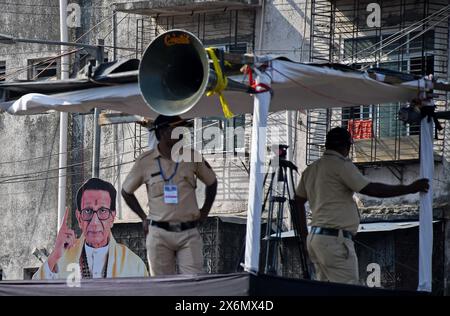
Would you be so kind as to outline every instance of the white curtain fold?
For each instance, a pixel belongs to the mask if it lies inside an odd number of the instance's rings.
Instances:
[[[263,194],[264,168],[266,152],[267,125],[267,121],[271,100],[271,96],[269,92],[265,92],[254,95],[254,107],[252,127],[251,147],[250,168],[249,193],[247,211],[246,240],[245,257],[244,270],[248,272],[255,273],[259,272],[259,262],[261,231],[261,217]],[[260,73],[256,79],[256,83],[263,83],[270,86],[271,82],[270,77],[264,73]]]
[[[433,238],[433,184],[434,168],[433,145],[433,135],[434,127],[433,120],[428,120],[428,118],[423,118],[421,122],[420,162],[420,178],[429,178],[430,188],[427,193],[420,193],[420,213],[419,218],[420,222],[419,229],[419,279],[418,290],[421,291],[431,292],[432,288],[432,260]]]

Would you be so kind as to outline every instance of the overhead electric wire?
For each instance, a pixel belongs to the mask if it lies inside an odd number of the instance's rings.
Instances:
[[[71,153],[77,151],[86,151],[91,150],[94,148],[92,147],[76,147],[69,150],[67,151],[62,153],[58,153],[50,154],[42,156],[34,157],[21,160],[7,161],[0,162],[0,165],[9,164],[19,163],[23,162],[27,162],[39,159],[49,158],[53,156],[58,156],[62,154],[66,154]],[[121,141],[135,138],[135,136],[131,136],[124,139],[120,139],[117,141]],[[108,142],[104,144],[102,146],[115,144],[117,142],[113,141],[115,142]],[[143,134],[143,136],[149,135],[148,134],[148,133]],[[125,123],[123,124],[127,124],[129,123]]]
[[[427,21],[432,19],[436,15],[441,15],[441,13],[446,13],[443,11],[450,9],[450,5],[446,6],[423,19],[413,23],[405,28],[400,30],[397,32],[390,35],[385,39],[383,39],[362,50],[356,52],[348,57],[344,58],[343,63],[348,59],[352,59],[363,52],[368,50],[374,47],[378,47],[367,55],[373,55],[387,46],[397,41],[403,37],[411,33],[416,29],[422,27]],[[412,31],[408,29],[413,28]],[[383,44],[380,47],[379,44]],[[406,29],[406,33],[404,33],[405,31]]]
[[[86,164],[91,162],[89,159],[84,161],[71,164],[66,167],[62,168],[54,168],[43,170],[30,172],[28,173],[22,174],[6,175],[0,176],[0,184],[10,183],[14,183],[13,179],[14,180],[20,180],[29,179],[37,176],[41,174],[46,173],[58,171],[61,169],[69,169],[73,167],[82,166]],[[130,154],[136,152],[134,150],[118,153],[117,153],[101,158],[102,162],[117,156],[122,156],[126,154]],[[75,175],[79,173],[69,174],[67,175]],[[141,149],[143,148],[138,148]]]
[[[339,99],[333,96],[317,91],[309,86],[305,85],[283,73],[275,68],[270,68],[272,69],[297,85],[314,93],[320,96],[325,97],[331,100],[355,105],[356,106],[360,106],[360,104],[358,104],[348,101]],[[386,56],[392,52],[403,46],[407,44],[416,38],[422,35],[430,29],[436,25],[440,23],[445,19],[448,19],[449,15],[448,13],[445,17],[430,26],[412,38],[411,38],[406,42],[400,45],[383,56]],[[366,69],[377,62],[377,61],[364,66],[363,69]]]
[[[89,29],[83,34],[76,39],[75,42],[76,43],[80,40],[85,36],[87,35],[93,30],[100,25],[106,21],[110,20],[111,18],[115,16],[118,12],[117,11],[115,12],[99,22],[93,26]]]
[[[387,57],[388,55],[402,47],[408,44],[412,41],[420,36],[421,36],[427,32],[435,26],[440,23],[444,20],[448,19],[450,16],[450,15],[448,12],[447,15],[433,24],[428,27],[420,32],[418,34],[411,38],[409,38],[409,40],[393,49],[387,53],[380,57],[380,61],[383,58]],[[366,69],[371,66],[377,63],[379,61],[375,61],[362,67],[362,69]]]
[[[22,12],[12,11],[2,10],[1,9],[0,14],[18,15],[36,16],[56,16],[60,14],[58,13],[42,13],[26,12]]]
[[[51,172],[58,171],[62,169],[68,169],[74,167],[81,166],[92,162],[89,160],[84,160],[86,161],[78,162],[74,163],[66,166],[66,167],[57,168],[53,168],[44,170],[34,171],[26,173],[21,174],[5,175],[0,175],[0,184],[10,180],[11,179],[23,177],[27,176],[31,176],[39,174]],[[122,155],[130,154],[135,152],[135,150],[129,150],[131,151],[122,152],[117,154],[113,154],[108,156],[102,157],[101,158],[102,161],[105,161],[114,157]]]
[[[306,36],[307,20],[308,2],[308,0],[306,0],[305,3],[304,18],[303,16],[304,21],[304,25],[303,34],[302,40],[300,48],[300,62],[304,61],[303,60],[303,52],[304,44],[306,40]]]
[[[0,80],[3,80],[9,77],[16,75],[18,75],[38,65],[48,62],[52,61],[59,58],[63,56],[69,55],[77,52],[83,49],[84,48],[79,48],[71,51],[66,52],[53,57],[50,57],[46,59],[40,61],[34,64],[26,66],[14,72],[1,77],[0,76]]]
[[[9,196],[17,194],[23,194],[36,193],[36,190],[33,190],[29,191],[22,191],[16,192],[0,193],[0,196]],[[86,178],[81,182],[78,182],[67,184],[68,187],[71,187],[80,185],[84,183],[84,182],[90,177]],[[128,172],[120,172],[120,175],[124,175],[130,173]],[[75,173],[72,175],[79,175],[79,173]],[[44,180],[39,180],[42,181],[46,180],[46,179],[42,179]],[[52,179],[48,179],[47,180],[51,180]],[[56,187],[55,189],[57,189]]]
[[[59,48],[55,48],[54,50],[50,50],[44,51],[41,50],[37,51],[30,51],[18,52],[14,52],[13,55],[22,55],[27,54],[25,55],[44,53],[57,53],[59,52]],[[23,68],[23,66],[19,66],[21,67],[8,67],[8,69],[16,69]],[[0,56],[8,55],[8,56],[13,54],[10,53],[0,53]]]
[[[102,20],[93,26],[79,37],[76,39],[74,43],[78,43],[83,37],[87,35],[98,26],[106,21],[110,20],[113,16],[117,14],[117,11],[115,12],[106,18]],[[52,64],[48,64],[43,70],[34,76],[31,80],[35,80],[43,73],[49,68],[53,65]],[[124,49],[126,48],[116,47],[114,45],[114,48],[119,49]],[[104,47],[108,47],[109,46],[101,45]]]
[[[29,172],[29,173],[9,175],[4,175],[0,176],[0,184],[10,183],[16,177],[32,176],[38,174],[57,171],[61,169],[68,169],[72,167],[84,165],[91,162],[88,160],[71,164],[64,168],[55,168],[44,170]],[[39,157],[36,157],[18,161],[0,162],[0,164],[9,164],[23,162],[28,162],[34,160],[47,158],[52,156],[56,156],[63,153],[58,153]],[[105,161],[114,157],[121,156],[135,152],[135,150],[131,150],[123,152],[102,157],[101,156],[101,161]],[[114,145],[118,143],[116,142],[134,139],[136,138],[136,136],[126,137],[128,138],[119,139],[116,141],[110,142],[103,145]],[[226,145],[229,140],[234,138],[236,135],[233,133],[226,136],[222,145]],[[76,148],[71,150],[65,153],[77,151],[83,151],[93,149],[90,147],[86,147],[82,148]],[[204,126],[203,125],[201,130],[212,127],[216,124],[212,123],[208,125]],[[275,120],[278,124],[286,125],[286,123],[281,121]],[[204,140],[203,138],[202,140],[193,144],[195,147],[195,144],[202,144]],[[242,127],[247,127],[253,123],[249,122]],[[273,113],[269,113],[269,120],[271,120],[270,116],[276,112],[271,112]],[[142,137],[147,136],[148,132],[140,136]],[[147,148],[146,146],[138,148],[139,149]],[[127,123],[128,128],[132,127]],[[118,164],[114,166],[121,166]],[[195,131],[198,132],[199,128]],[[218,154],[213,152],[212,154]]]
[[[69,52],[67,53],[59,54],[58,55],[31,65],[26,66],[14,72],[1,77],[0,76],[0,80],[3,80],[10,77],[21,74],[31,68],[46,62],[51,61],[52,61],[68,54],[68,53],[72,54],[74,52],[76,52],[81,50],[84,48],[80,48]],[[119,12],[114,12],[114,13],[99,22],[93,26],[87,31],[74,41],[74,43],[76,43],[82,38],[88,34],[97,27],[101,24],[111,19],[114,15],[118,13]],[[125,50],[134,50],[134,48],[117,47],[115,46],[103,45],[101,46],[107,47]]]
[[[65,166],[67,167],[57,168],[53,168],[45,170],[30,172],[22,174],[6,175],[1,175],[0,178],[0,184],[4,183],[10,180],[11,179],[27,177],[31,177],[31,176],[49,172],[58,171],[61,169],[68,169],[72,167],[81,166],[87,163],[89,163],[89,161],[84,161],[82,162],[75,163],[73,164]]]
[[[356,52],[349,56],[344,58],[341,62],[344,63],[353,63],[356,61],[351,61],[352,58],[376,46],[376,49],[370,52],[365,56],[357,58],[359,59],[369,56],[374,54],[405,36],[413,32],[408,30],[414,26],[414,30],[423,26],[424,22],[431,20],[434,16],[442,13],[441,11],[449,10],[450,6],[449,4],[447,7],[444,7],[423,19],[412,24],[403,29],[398,31],[379,41],[363,49]],[[273,48],[262,49],[259,51],[278,52],[295,52],[302,51],[303,42],[298,48],[292,48],[288,49],[278,48],[277,49]],[[406,29],[408,32],[404,33]],[[418,23],[419,25],[415,27]]]
[[[39,178],[42,174],[55,172],[63,168],[53,168],[50,169],[18,175],[9,176],[5,176],[6,179],[1,180],[2,178],[0,176],[0,185],[5,184],[29,182],[40,180],[53,179],[61,177],[60,175],[56,176],[41,178]],[[128,161],[120,164],[108,165],[99,168],[101,169],[107,169],[132,163],[136,160],[132,159],[134,160]],[[84,162],[75,163],[67,166],[63,169],[69,169],[75,167],[84,165],[92,161],[82,161]],[[79,172],[73,170],[73,173],[67,173],[66,176],[72,176],[79,175]],[[119,156],[125,154],[125,153],[118,153],[120,154],[115,154],[108,156],[110,157]],[[130,151],[127,153],[131,153],[135,151]]]
[[[3,2],[4,1],[0,2],[0,5],[9,5],[13,6],[30,7],[36,8],[39,7],[48,8],[52,8],[59,9],[59,5],[45,4],[41,4],[21,3],[17,3]],[[108,6],[82,6],[83,9],[94,8],[101,8],[99,9],[109,8]],[[0,12],[1,14],[1,10]]]
[[[59,175],[47,177],[39,178],[24,177],[16,179],[12,179],[4,182],[0,182],[0,185],[7,184],[27,183],[30,182],[42,181],[54,179],[57,179],[64,176],[73,176],[81,174],[78,172],[72,172],[74,173],[69,173],[65,175],[61,176]],[[120,165],[114,164],[116,165],[112,165],[100,167],[100,171],[101,170],[112,168]],[[120,166],[130,164],[135,162],[133,159],[132,161],[128,161],[121,164]]]

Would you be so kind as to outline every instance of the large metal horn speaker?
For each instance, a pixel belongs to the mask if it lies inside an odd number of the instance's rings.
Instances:
[[[171,116],[183,114],[192,108],[205,93],[209,84],[210,70],[208,56],[200,40],[194,35],[183,30],[172,30],[162,34],[153,40],[147,48],[142,58],[139,70],[139,85],[143,98],[151,109],[158,113]]]

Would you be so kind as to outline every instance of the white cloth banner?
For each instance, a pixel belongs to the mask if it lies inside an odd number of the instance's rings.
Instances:
[[[432,260],[433,238],[433,193],[432,186],[434,174],[433,139],[433,132],[434,128],[433,119],[428,122],[428,118],[423,118],[421,124],[420,159],[420,178],[429,178],[430,188],[427,193],[420,193],[420,213],[419,218],[420,222],[419,229],[419,278],[418,291],[424,291],[431,292],[432,288]]]
[[[246,236],[246,241],[244,271],[255,273],[259,272],[259,262],[261,231],[261,217],[263,194],[264,168],[266,150],[267,126],[267,121],[271,98],[270,92],[256,94],[254,97],[254,107],[252,129],[250,167],[249,193],[248,200]],[[271,81],[269,76],[265,74],[260,74],[256,79],[256,83],[263,83],[270,86]]]
[[[389,84],[370,78],[367,73],[355,71],[344,71],[330,67],[302,64],[284,60],[272,60],[265,73],[270,76],[274,93],[270,106],[271,112],[317,108],[326,108],[342,106],[355,106],[405,101],[409,101],[417,96],[418,87],[423,86],[423,80],[407,82],[399,84]],[[18,100],[0,103],[0,110],[16,115],[35,114],[53,110],[82,113],[88,112],[95,108],[115,110],[125,113],[139,115],[149,118],[156,118],[157,114],[148,107],[142,97],[137,82],[119,85],[93,88],[50,95],[32,93],[25,95]],[[217,97],[209,97],[203,96],[198,103],[182,116],[188,118],[215,116],[223,116],[222,108]],[[234,114],[253,113],[253,101],[251,96],[246,93],[238,91],[225,91],[224,94]],[[244,81],[244,76],[233,76],[232,79],[240,82]]]

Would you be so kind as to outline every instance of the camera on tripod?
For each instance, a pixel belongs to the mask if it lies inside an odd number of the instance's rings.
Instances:
[[[281,250],[281,234],[284,230],[285,210],[286,205],[290,215],[294,229],[295,235],[298,241],[300,263],[303,277],[308,280],[311,277],[308,269],[306,246],[298,233],[302,231],[298,216],[298,212],[294,197],[295,195],[293,172],[298,172],[297,167],[293,162],[287,160],[287,150],[290,146],[283,144],[274,144],[267,149],[274,153],[269,163],[272,172],[266,174],[264,178],[263,187],[265,187],[266,181],[270,175],[270,183],[267,190],[262,209],[263,213],[265,209],[268,201],[266,233],[264,239],[266,242],[265,266],[264,271],[267,274],[277,274],[279,261],[278,257]]]
[[[283,144],[275,144],[269,147],[268,148],[268,149],[273,155],[268,166],[274,169],[278,168],[279,167],[286,167],[293,170],[293,171],[298,172],[298,170],[297,166],[287,159],[287,150],[290,146]]]
[[[270,149],[275,155],[277,157],[281,159],[286,159],[287,157],[287,150],[289,147],[288,145],[282,144],[273,144]]]

